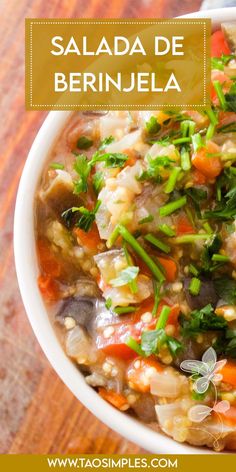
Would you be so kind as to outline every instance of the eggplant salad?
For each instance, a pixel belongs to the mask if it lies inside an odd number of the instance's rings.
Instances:
[[[36,240],[39,268],[38,285],[66,353],[83,373],[85,380],[107,402],[177,441],[211,448],[215,450],[236,450],[236,150],[236,24],[225,23],[212,37],[211,107],[203,111],[180,110],[75,112],[70,117],[54,146],[44,170],[36,196]]]

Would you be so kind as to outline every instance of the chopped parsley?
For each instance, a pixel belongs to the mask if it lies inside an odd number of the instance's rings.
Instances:
[[[82,136],[78,139],[77,144],[77,148],[84,150],[88,149],[93,145],[93,141],[89,138],[85,136]]]
[[[104,184],[104,177],[103,172],[99,171],[100,172],[97,172],[93,175],[92,180],[93,184],[93,188],[97,196]]]
[[[99,149],[100,150],[104,150],[107,146],[113,142],[114,142],[114,138],[111,134],[110,136],[103,139],[100,144]]]
[[[78,227],[86,232],[90,230],[92,225],[95,220],[95,216],[97,211],[100,206],[101,202],[102,201],[98,200],[93,210],[89,210],[83,206],[79,207],[73,207],[63,212],[61,216],[65,221],[68,224],[73,214],[77,212],[81,215],[75,224],[76,227]]]
[[[219,331],[227,329],[227,324],[226,320],[222,317],[215,314],[212,306],[213,305],[209,304],[199,310],[194,310],[191,314],[190,318],[188,318],[182,314],[181,314],[179,318],[181,329],[181,334],[185,337],[194,337],[203,332],[214,331]]]
[[[161,127],[161,126],[157,121],[156,117],[152,116],[151,116],[149,120],[149,121],[146,122],[146,129],[149,134],[156,134],[160,131]]]

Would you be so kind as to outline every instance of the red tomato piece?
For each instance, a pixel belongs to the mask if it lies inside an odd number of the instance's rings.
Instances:
[[[223,30],[218,30],[214,32],[211,37],[211,56],[214,57],[221,57],[222,54],[228,55],[232,53],[231,52],[224,35],[222,31]]]

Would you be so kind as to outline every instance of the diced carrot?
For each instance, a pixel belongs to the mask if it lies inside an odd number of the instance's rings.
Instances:
[[[158,307],[157,313],[157,317],[159,316],[161,312],[164,305],[170,306],[171,310],[168,317],[167,324],[167,325],[171,324],[172,325],[177,325],[178,318],[180,313],[180,306],[177,304],[175,304],[171,306],[169,302],[165,299],[162,299],[159,304]],[[154,318],[154,322],[152,328],[153,329],[155,328],[157,320],[157,318]]]
[[[137,157],[136,152],[133,150],[129,148],[125,150],[124,149],[123,154],[125,154],[129,157],[128,158],[125,162],[125,166],[132,166],[136,163]]]
[[[224,366],[219,373],[223,376],[223,382],[224,382],[236,387],[236,362],[228,361],[227,362]]]
[[[88,233],[79,228],[75,228],[74,232],[79,239],[79,243],[86,247],[90,250],[96,250],[98,245],[101,243],[101,239],[97,228],[96,223],[94,223]]]
[[[150,391],[150,379],[152,375],[156,372],[161,372],[163,369],[162,365],[156,360],[151,358],[146,358],[138,357],[128,366],[126,375],[129,386],[133,389],[139,392],[145,393]]]
[[[176,279],[177,271],[177,266],[174,260],[169,258],[166,258],[158,256],[158,260],[165,270],[165,275],[168,282],[172,282]]]
[[[178,321],[178,319],[180,312],[180,306],[177,304],[176,304],[172,306],[171,309],[169,316],[168,315],[167,325],[171,324],[176,326]]]
[[[122,411],[127,410],[129,407],[129,405],[125,396],[112,390],[108,390],[102,387],[100,387],[99,390],[99,395],[105,400],[112,404],[113,406]]]
[[[58,300],[60,297],[60,291],[57,282],[49,275],[40,275],[38,278],[38,286],[42,294],[46,301],[50,302]]]
[[[211,56],[214,57],[221,57],[222,54],[229,55],[231,52],[229,47],[227,43],[223,33],[222,30],[218,30],[214,32],[211,37]]]
[[[143,314],[147,312],[152,312],[153,307],[154,305],[154,301],[153,297],[149,297],[149,298],[145,300],[141,303],[139,307],[136,311],[134,315],[134,320],[139,321],[142,315]]]
[[[61,265],[56,258],[51,248],[49,243],[44,240],[41,239],[37,241],[37,250],[40,266],[42,270],[45,274],[49,275],[55,278],[59,276],[61,273],[62,267]]]
[[[193,154],[192,158],[192,162],[193,166],[199,170],[205,176],[210,179],[214,179],[216,177],[221,173],[222,169],[222,164],[219,156],[213,155],[219,153],[220,149],[218,145],[210,141],[209,140],[206,147],[201,148]]]
[[[230,408],[223,413],[220,413],[221,419],[222,419],[224,424],[233,425],[235,425],[236,423],[236,407],[232,406]]]
[[[193,180],[195,184],[200,185],[202,185],[206,183],[206,178],[201,172],[196,169],[194,169],[192,173]]]
[[[183,213],[178,217],[176,224],[176,231],[177,235],[190,234],[195,233],[195,229],[194,228],[190,222],[187,216]]]

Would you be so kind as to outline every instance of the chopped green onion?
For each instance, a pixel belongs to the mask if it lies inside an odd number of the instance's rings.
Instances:
[[[131,256],[130,255],[126,245],[125,241],[123,241],[123,248],[125,255],[128,266],[132,266],[133,265],[133,261]],[[135,279],[129,282],[129,286],[132,293],[137,293],[138,289],[137,282]]]
[[[192,140],[191,139],[190,137],[182,137],[184,138],[179,138],[172,141],[172,144],[176,145],[179,144],[188,143]]]
[[[120,315],[123,314],[130,313],[136,311],[137,308],[133,306],[129,306],[125,307],[116,307],[114,310],[115,313]]]
[[[183,120],[180,125],[180,129],[183,137],[191,137],[195,130],[195,122],[191,120]]]
[[[168,254],[169,253],[171,249],[168,245],[164,243],[160,240],[151,234],[150,233],[144,236],[145,241],[146,240],[162,251]]]
[[[152,222],[154,219],[153,215],[149,214],[151,215],[149,215],[138,221],[138,224],[141,224],[139,225],[144,224],[150,222]]]
[[[156,264],[132,235],[123,225],[119,225],[119,232],[123,238],[133,249],[141,258],[146,264],[149,268],[152,273],[155,277],[155,278],[161,282],[162,282],[166,279],[165,278],[163,274]]]
[[[212,139],[213,136],[215,132],[215,125],[212,123],[210,123],[208,127],[206,135],[206,139],[207,141]]]
[[[140,345],[134,338],[130,336],[125,342],[125,344],[138,354],[138,355],[143,356],[144,356],[144,352],[142,350]]]
[[[201,280],[195,277],[191,280],[189,287],[189,292],[193,295],[195,296],[199,294],[201,286]]]
[[[160,300],[160,292],[161,284],[158,284],[156,280],[154,279],[153,280],[154,301],[154,304],[152,312],[152,316],[155,317],[157,312],[158,307]]]
[[[201,135],[199,133],[195,133],[197,134],[192,135],[192,141],[194,152],[198,151],[201,147],[204,147],[204,145]]]
[[[58,169],[62,170],[64,169],[64,165],[61,163],[53,162],[51,163],[50,163],[49,167],[53,169]]]
[[[164,329],[166,325],[168,318],[169,315],[171,310],[169,306],[165,305],[164,305],[162,309],[156,325],[156,329]]]
[[[189,124],[189,134],[190,138],[194,133],[195,131],[196,123],[194,121],[190,121]]]
[[[213,231],[209,223],[207,222],[206,221],[203,225],[203,227],[208,234],[212,234],[213,232]]]
[[[187,120],[183,120],[180,125],[180,129],[183,137],[187,137],[189,128],[189,121]]]
[[[204,239],[206,240],[210,238],[210,236],[211,235],[203,233],[205,234],[189,234],[177,237],[172,241],[177,244],[188,243],[193,243],[196,241]]]
[[[199,275],[199,271],[193,264],[189,264],[189,271],[192,275],[197,276]]]
[[[223,110],[226,110],[227,106],[226,100],[224,95],[221,83],[217,80],[218,81],[213,81],[213,85],[217,94],[220,104]]]
[[[215,113],[211,107],[209,110],[208,108],[205,112],[207,115],[210,121],[213,125],[217,125],[218,123],[218,119]]]
[[[114,245],[116,241],[119,236],[119,226],[117,225],[112,232],[109,237],[106,244],[109,249]]]
[[[213,254],[212,259],[212,261],[217,262],[229,262],[230,260],[231,259],[227,256],[219,254]]]
[[[181,169],[180,167],[174,167],[171,172],[165,187],[164,192],[168,194],[172,192],[174,190],[178,177],[180,173]]]
[[[171,214],[177,210],[182,207],[187,203],[187,199],[186,196],[184,196],[180,198],[179,199],[172,202],[168,203],[159,209],[159,213],[161,217],[167,216]]]
[[[189,151],[185,148],[187,147],[182,147],[180,154],[181,158],[181,166],[184,171],[186,171],[190,170],[191,166],[191,163]]]
[[[159,225],[158,229],[167,236],[172,237],[176,235],[176,233],[170,226],[166,224],[161,224],[163,225]]]

